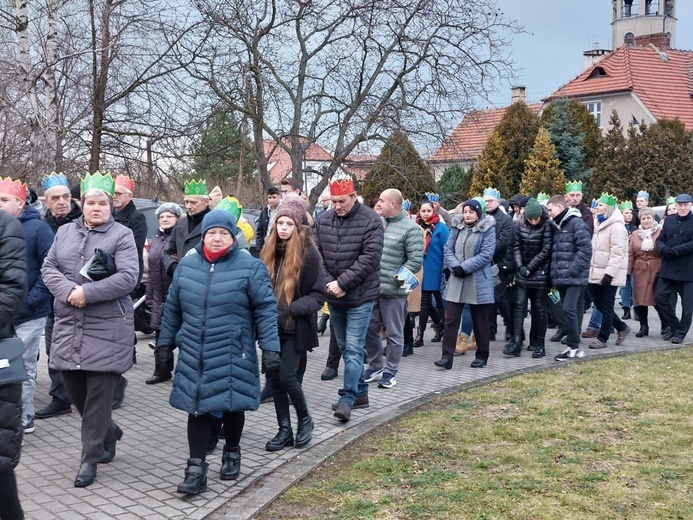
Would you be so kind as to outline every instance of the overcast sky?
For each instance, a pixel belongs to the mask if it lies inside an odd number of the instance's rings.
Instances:
[[[497,0],[498,8],[509,17],[524,25],[526,33],[514,36],[512,46],[512,56],[519,73],[517,83],[527,86],[528,102],[536,102],[576,76],[583,70],[584,59],[582,53],[594,47],[594,42],[598,42],[601,48],[611,49],[612,0]],[[693,50],[693,0],[678,0],[677,5],[677,22],[676,45],[678,49]],[[491,102],[496,106],[504,106],[510,103],[510,86],[491,96]]]

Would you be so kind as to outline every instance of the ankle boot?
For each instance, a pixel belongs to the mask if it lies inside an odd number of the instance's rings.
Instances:
[[[640,338],[649,335],[649,326],[644,324],[641,324],[639,331],[636,333],[636,337]]]
[[[314,426],[313,421],[310,415],[306,415],[306,416],[298,420],[298,424],[296,437],[295,442],[295,447],[300,448],[304,447],[311,441],[312,437],[312,431]]]
[[[544,338],[540,338],[537,343],[532,354],[532,358],[541,358],[545,356],[545,342]]]
[[[102,458],[99,462],[103,464],[111,462],[115,457],[116,453],[116,443],[122,439],[123,433],[122,429],[116,424],[115,428],[111,428],[107,434],[104,444],[104,454]]]
[[[631,319],[631,316],[630,307],[624,307],[623,310],[623,314],[621,318],[622,320]]]
[[[511,342],[506,345],[503,351],[503,355],[509,356],[520,357],[522,350],[522,342],[520,336],[515,336]]]
[[[458,336],[454,355],[457,356],[466,354],[468,347],[468,339],[465,335],[460,333]]]
[[[403,350],[402,357],[407,357],[413,354],[414,352],[413,347],[413,343],[407,343],[409,344],[405,344]]]
[[[326,314],[323,313],[317,326],[317,332],[321,334],[321,336],[325,332],[330,315]]]
[[[266,450],[271,452],[280,450],[286,447],[294,446],[294,438],[289,415],[285,416],[278,417],[279,430],[275,437],[266,443]]]
[[[437,325],[434,325],[433,327],[435,331],[435,335],[433,339],[431,341],[435,343],[436,342],[441,342],[444,334],[444,326],[441,324]]]
[[[413,345],[415,347],[422,347],[423,345],[423,336],[424,332],[421,328],[417,328],[417,335]]]
[[[155,361],[155,367],[153,375],[144,382],[149,385],[156,384],[170,380],[172,376],[171,372],[173,368],[173,360],[170,360],[167,367],[168,370],[165,371],[160,368],[159,363],[159,351],[155,349],[154,353]]]
[[[229,446],[225,445],[223,449],[220,473],[220,480],[237,480],[240,473],[241,453],[241,449],[240,445],[234,448],[230,448]]]
[[[177,488],[178,493],[189,495],[196,495],[207,490],[207,476],[206,476],[208,465],[203,459],[191,458],[187,460],[187,467],[185,473],[185,479]]]

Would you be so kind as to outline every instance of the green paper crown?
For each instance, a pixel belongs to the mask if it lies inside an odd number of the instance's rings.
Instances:
[[[101,190],[112,198],[114,195],[114,191],[115,183],[113,178],[110,173],[106,172],[104,175],[99,171],[97,171],[92,174],[88,174],[81,180],[80,187],[80,191],[82,196],[90,190],[95,189]]]
[[[668,205],[675,202],[675,197],[673,196],[671,196],[666,199],[665,204]]]
[[[221,210],[226,211],[232,214],[238,223],[242,213],[242,207],[239,201],[234,197],[229,196],[224,198],[216,205],[215,210]]]
[[[618,205],[619,210],[622,211],[626,210],[627,209],[633,210],[633,205],[632,201],[626,201]]]
[[[184,196],[207,196],[208,194],[206,183],[205,180],[198,180],[184,181]]]
[[[567,195],[567,193],[576,192],[582,192],[583,190],[583,186],[581,181],[568,181],[565,185],[565,191]]]
[[[605,192],[606,193],[602,193],[599,199],[599,202],[607,206],[614,207],[616,206],[617,200],[616,196]]]
[[[541,192],[537,195],[536,199],[537,201],[541,203],[541,202],[546,201],[550,199],[550,197],[547,193]]]

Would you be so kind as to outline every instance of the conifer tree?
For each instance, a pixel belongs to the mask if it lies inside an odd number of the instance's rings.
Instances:
[[[539,117],[530,109],[526,103],[519,101],[509,106],[496,128],[501,139],[503,152],[508,161],[507,169],[510,180],[508,184],[506,197],[517,192],[525,170],[525,159],[529,156],[540,125]]]
[[[513,184],[513,180],[509,168],[510,161],[504,152],[502,139],[498,131],[494,130],[488,139],[479,159],[479,163],[474,170],[472,180],[468,194],[470,197],[481,196],[485,188],[489,187],[493,187],[499,190],[502,197],[508,198],[514,193]]]
[[[616,194],[620,200],[632,200],[631,194],[634,189],[633,175],[626,152],[626,140],[621,122],[617,112],[613,109],[609,122],[609,129],[604,137],[600,153],[588,186],[589,197],[598,198],[601,193],[606,192]],[[638,137],[634,133],[632,136]],[[625,188],[622,193],[621,188]],[[631,126],[632,131],[635,128]]]
[[[454,165],[445,169],[440,179],[437,184],[436,189],[441,198],[439,203],[445,208],[451,208],[464,201],[466,194],[463,195],[462,190],[466,180],[469,176],[469,172],[464,171],[460,165]]]
[[[555,155],[555,148],[551,141],[550,135],[544,127],[539,129],[532,152],[525,161],[525,174],[520,185],[520,192],[527,195],[536,197],[539,192],[544,192],[550,194],[554,194],[563,193],[565,181],[564,173],[560,168],[560,162]]]

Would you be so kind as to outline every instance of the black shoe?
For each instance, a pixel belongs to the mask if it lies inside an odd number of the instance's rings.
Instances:
[[[448,370],[452,368],[453,361],[444,357],[439,360],[434,362],[434,365],[441,368]]]
[[[35,412],[35,419],[45,419],[65,414],[73,412],[69,401],[60,401],[53,399],[47,406],[40,410]]]
[[[223,449],[222,459],[220,473],[220,480],[237,480],[240,474],[241,452],[241,447],[231,448],[225,445]]]
[[[201,459],[196,459],[190,458],[187,462],[187,467],[185,473],[185,479],[177,488],[178,493],[189,495],[196,495],[207,490],[207,475],[208,463]]]
[[[532,354],[532,358],[541,358],[545,356],[545,347],[543,346],[538,346],[536,347],[535,347],[533,352]]]
[[[507,341],[511,341],[513,338],[513,333],[506,329],[505,336],[505,340]]]
[[[295,441],[295,448],[301,448],[307,445],[311,441],[312,437],[312,431],[314,427],[312,418],[309,415],[299,420],[298,421],[297,431]]]
[[[115,429],[109,431],[107,435],[106,439],[104,443],[104,454],[102,458],[98,463],[109,463],[115,458],[116,452],[116,443],[122,439],[123,433],[122,429],[117,425],[115,425]]]
[[[129,381],[121,375],[116,387],[113,398],[112,405],[112,410],[118,409],[122,404],[124,400],[125,394],[125,390]]]
[[[663,339],[666,341],[672,340],[674,337],[676,333],[674,329],[673,331],[673,328],[667,327],[668,329],[664,335],[663,334]]]
[[[631,312],[629,307],[624,307],[623,310],[623,314],[621,318],[623,320],[631,319]]]
[[[534,345],[530,344],[527,346],[527,350],[530,351],[534,351],[536,347]]]
[[[270,452],[279,451],[287,447],[294,446],[294,437],[293,432],[290,426],[290,422],[288,422],[289,426],[281,425],[276,435],[271,440],[266,443],[265,449]]]
[[[559,342],[565,337],[567,337],[567,332],[564,331],[560,329],[559,328],[556,332],[550,339],[551,342]]]
[[[349,422],[350,418],[352,407],[345,402],[344,401],[340,401],[334,413],[334,417],[338,418],[342,422]]]
[[[156,384],[168,381],[172,379],[172,375],[171,372],[164,373],[158,372],[155,369],[155,373],[149,378],[145,382],[145,384],[150,385]]]
[[[322,314],[317,326],[317,332],[323,335],[327,327],[327,323],[330,317],[328,314]]]
[[[519,339],[517,338],[509,343],[504,347],[503,354],[507,356],[520,357],[522,349],[522,345]]]
[[[414,354],[413,344],[409,344],[404,346],[402,354],[402,357],[407,357]]]
[[[327,366],[321,375],[321,380],[326,381],[335,379],[338,375],[338,370],[333,368],[328,367]]]
[[[666,326],[667,327],[662,327],[660,331],[660,335],[664,336],[664,335],[668,334],[671,329],[670,327]]]
[[[413,347],[417,348],[422,347],[423,347],[424,342],[423,337],[424,332],[421,328],[417,328],[417,335],[413,344]]]
[[[435,331],[435,335],[432,339],[431,341],[432,343],[441,342],[444,334],[444,329],[442,325],[440,325],[436,327],[434,326]]]
[[[75,478],[74,483],[74,487],[88,487],[94,482],[97,470],[97,466],[96,463],[82,463]]]
[[[640,330],[636,333],[636,337],[640,338],[649,335],[649,326],[645,325],[641,325]]]
[[[470,364],[471,368],[481,368],[486,366],[487,365],[487,361],[482,359],[477,358]]]
[[[678,336],[674,336],[672,340],[672,344],[682,344],[685,338],[677,335]]]
[[[351,408],[354,409],[358,409],[369,408],[369,399],[368,394],[364,394],[356,397],[354,403]],[[332,404],[332,410],[337,410],[338,406],[339,406],[339,402]]]

